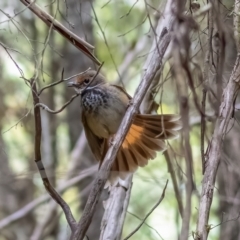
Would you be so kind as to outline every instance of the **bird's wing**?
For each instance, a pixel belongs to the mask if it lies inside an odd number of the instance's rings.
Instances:
[[[96,160],[100,161],[100,165],[102,161],[104,156],[103,155],[104,139],[97,136],[91,131],[86,121],[85,115],[82,112],[82,121],[86,137],[91,150],[94,155],[96,159]]]

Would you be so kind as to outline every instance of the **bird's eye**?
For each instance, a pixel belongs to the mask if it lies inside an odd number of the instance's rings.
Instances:
[[[85,79],[84,82],[84,84],[88,84],[90,80],[89,79]]]

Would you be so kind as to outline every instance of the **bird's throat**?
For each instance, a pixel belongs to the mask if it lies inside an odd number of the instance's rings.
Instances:
[[[96,113],[99,111],[101,111],[101,108],[107,108],[108,106],[108,102],[109,96],[107,92],[100,88],[96,87],[94,88],[88,88],[83,91],[81,95],[82,97],[82,102],[83,110],[90,113]]]

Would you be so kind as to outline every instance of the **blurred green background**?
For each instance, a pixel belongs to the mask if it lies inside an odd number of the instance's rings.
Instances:
[[[38,78],[37,83],[39,89],[46,85],[61,79],[61,73],[64,68],[64,79],[91,67],[96,68],[92,62],[55,31],[50,31],[48,27],[19,1],[1,0],[0,8],[0,132],[0,240],[11,239],[21,240],[32,239],[67,239],[71,234],[61,210],[58,208],[48,215],[53,203],[48,200],[38,205],[31,211],[15,221],[1,228],[1,224],[5,218],[46,193],[34,161],[34,131],[33,104],[30,88],[23,78],[30,79],[37,70]],[[110,1],[104,0],[87,1],[67,0],[69,1],[36,1],[39,5],[72,31],[95,46],[95,55],[104,63],[102,71],[108,81],[123,84],[132,96],[141,79],[144,63],[154,39],[149,17],[154,27],[163,10],[158,0],[147,1],[123,0]],[[164,155],[159,153],[156,159],[135,173],[130,203],[124,226],[123,237],[127,236],[141,221],[159,199],[168,178],[169,182],[164,199],[138,232],[130,238],[133,240],[160,239],[170,240],[177,239],[181,228],[181,219],[171,179]],[[59,114],[53,116],[42,109],[42,159],[51,182],[55,186],[64,184],[96,163],[86,143],[82,128],[80,113],[80,101],[78,97],[74,102]],[[229,159],[223,163],[218,178],[209,221],[213,227],[225,220],[237,217],[238,203],[230,202],[237,200],[238,188],[233,188],[240,180],[237,171],[239,163],[233,159],[237,159],[239,144],[238,128],[235,124],[225,143],[237,150],[229,152],[230,147],[226,147],[225,154]],[[191,91],[189,91],[190,114],[189,119],[191,129],[190,137],[193,159],[195,189],[192,195],[191,231],[195,232],[198,210],[199,198],[201,191],[202,169],[200,147],[200,117],[193,103]],[[160,78],[160,86],[156,99],[161,106],[157,112],[172,113],[180,113],[175,81],[172,76],[169,63],[166,63]],[[67,189],[62,195],[73,210],[74,216],[79,219],[90,189],[95,172]],[[177,179],[181,196],[185,201],[186,171],[181,135],[178,139],[170,141],[172,162]],[[47,89],[41,94],[40,101],[53,109],[59,109],[75,92],[71,89],[67,89],[65,81],[57,86]],[[199,21],[199,31],[192,34],[192,50],[195,55],[192,61],[203,67],[204,56],[205,52],[207,19],[204,15]],[[210,232],[209,239],[239,239],[238,219],[213,228]],[[103,212],[101,200],[87,235],[92,240],[98,239],[101,216]],[[235,49],[230,37],[227,41],[229,67],[225,74],[230,74],[235,54]],[[210,141],[213,128],[213,123],[207,123],[205,145]],[[224,18],[228,18],[227,26],[231,26],[231,15],[225,16],[231,9],[233,1],[228,1],[228,9],[222,12]],[[202,84],[195,80],[196,90],[200,102],[202,91]],[[38,226],[42,226],[42,233],[37,236]],[[212,113],[211,104],[207,103],[207,110]],[[228,231],[229,238],[224,238],[224,231]],[[193,239],[193,233],[189,231],[189,239]],[[95,8],[96,17],[93,13],[91,5]],[[108,198],[105,191],[103,199]],[[198,1],[202,7],[204,2]],[[228,230],[224,229],[227,224]]]

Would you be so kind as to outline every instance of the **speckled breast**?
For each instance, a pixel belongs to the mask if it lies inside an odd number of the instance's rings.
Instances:
[[[103,108],[107,108],[108,106],[108,98],[109,98],[108,94],[101,89],[97,88],[93,88],[95,89],[89,89],[85,90],[82,94],[82,105],[85,111],[89,113],[93,113],[97,114],[100,109]]]
[[[118,129],[124,115],[126,111],[128,102],[127,100],[127,96],[123,96],[126,97],[126,101],[122,101],[122,95],[117,93],[116,88],[109,86],[107,93],[103,88],[98,88],[88,89],[82,93],[82,101],[83,113],[89,128],[95,135],[101,138],[107,138],[115,134]]]

